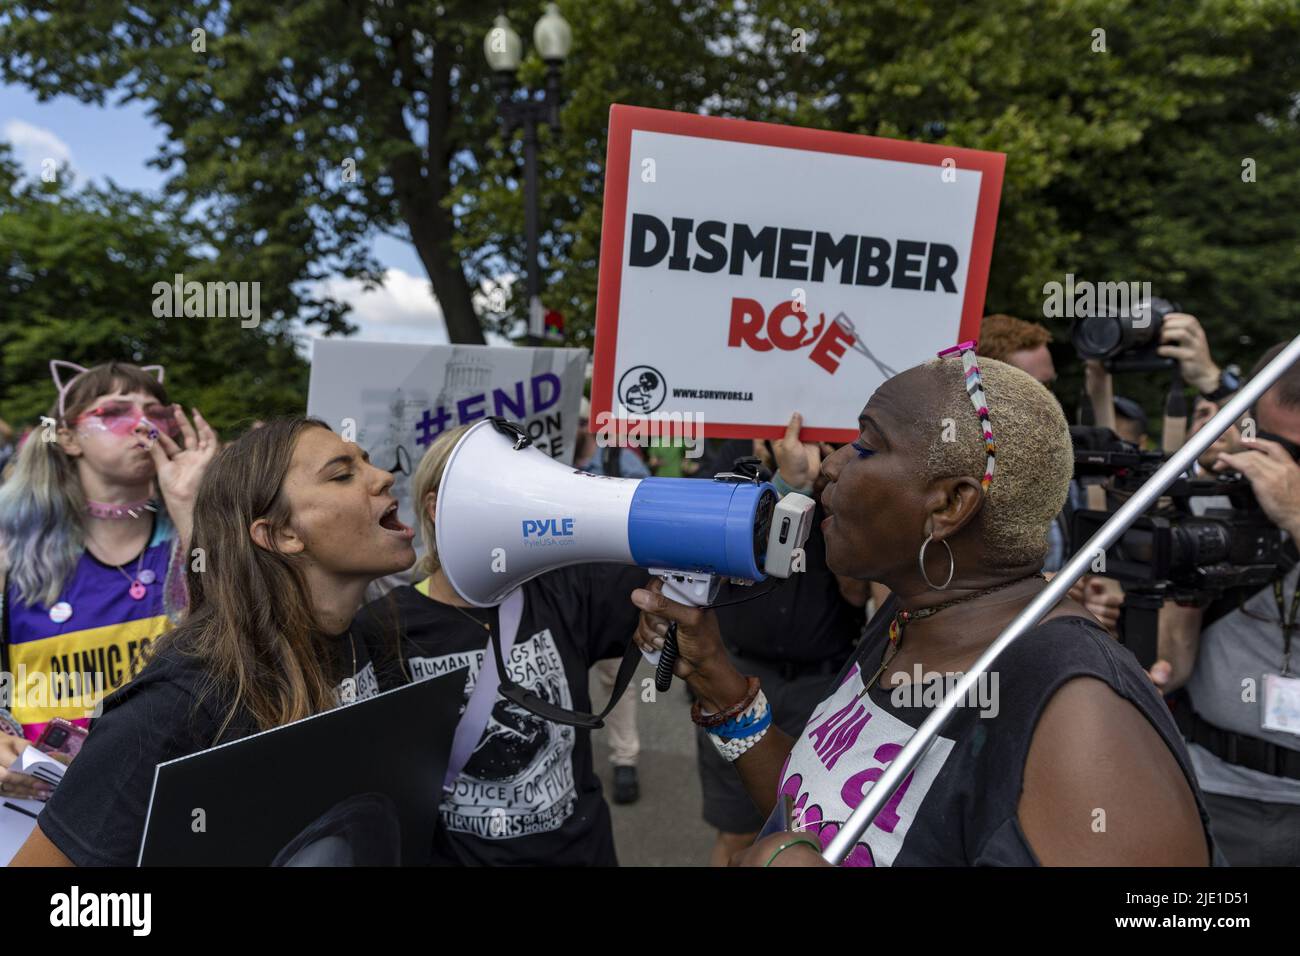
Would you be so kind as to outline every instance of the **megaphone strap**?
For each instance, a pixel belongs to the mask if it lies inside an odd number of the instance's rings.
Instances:
[[[514,441],[514,450],[519,450],[532,444],[532,440],[522,426],[517,423],[509,421],[502,417],[492,416],[487,419],[497,431]]]
[[[501,675],[499,693],[507,699],[533,714],[554,722],[591,730],[603,728],[605,719],[621,698],[641,661],[641,653],[634,641],[629,642],[616,677],[609,702],[599,715],[566,709],[552,704],[531,691],[511,681],[506,674],[499,635],[492,631],[491,642],[497,665],[497,672]]]

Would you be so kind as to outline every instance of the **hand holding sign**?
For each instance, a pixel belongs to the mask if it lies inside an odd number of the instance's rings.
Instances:
[[[781,477],[792,489],[811,489],[820,470],[822,456],[819,444],[812,442],[801,442],[799,436],[802,425],[802,417],[797,411],[791,417],[782,438],[773,443],[778,471]]]

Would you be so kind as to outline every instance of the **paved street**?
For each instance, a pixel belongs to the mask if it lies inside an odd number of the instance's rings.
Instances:
[[[669,691],[652,702],[641,701],[642,679],[653,678],[653,669],[644,660],[626,692],[637,696],[641,750],[639,768],[641,799],[632,805],[620,806],[612,802],[612,773],[604,730],[593,731],[593,747],[597,774],[602,781],[612,814],[614,832],[620,863],[625,866],[706,866],[715,833],[701,820],[701,795],[697,769],[694,727],[689,718],[689,704],[681,682],[675,679]],[[593,707],[598,711],[606,704],[606,696],[593,685],[592,692]]]

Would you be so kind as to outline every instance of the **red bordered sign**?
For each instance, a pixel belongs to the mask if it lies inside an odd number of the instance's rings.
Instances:
[[[610,117],[592,395],[592,428],[605,421],[697,416],[707,437],[776,438],[792,411],[804,414],[804,440],[848,441],[856,436],[856,415],[881,381],[955,343],[979,335],[1005,160],[1000,153],[615,105]]]

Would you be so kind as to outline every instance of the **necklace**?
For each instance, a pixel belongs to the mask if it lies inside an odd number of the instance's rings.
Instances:
[[[357,665],[355,640],[349,628],[347,635],[351,649],[352,667],[348,675],[343,677],[336,691],[336,696],[341,704],[353,703],[359,696],[359,676],[357,672]]]
[[[481,620],[475,617],[463,608],[449,601],[444,600],[440,597],[436,597],[432,594],[435,577],[430,577],[428,581],[428,596],[441,603],[453,608],[463,616],[477,626],[482,627],[490,636],[491,632],[491,628],[490,623]]]
[[[491,632],[491,627],[489,622],[483,621],[475,617],[464,609],[456,605],[448,605],[454,608],[470,621],[484,629],[490,636]]]
[[[140,601],[147,595],[147,584],[153,583],[155,577],[153,571],[146,569],[142,571],[143,560],[149,550],[147,541],[141,552],[136,567],[134,576],[128,574],[124,569],[125,563],[121,565],[111,565],[116,570],[129,582],[128,593],[133,600]]]
[[[988,595],[1008,588],[1030,578],[1041,577],[1040,571],[1016,579],[973,592],[964,596],[936,605],[913,612],[902,610],[896,613],[889,626],[888,633],[889,645],[883,657],[880,667],[864,688],[863,694],[869,691],[876,683],[901,647],[904,627],[912,621],[927,618],[941,611]]]
[[[155,498],[149,497],[138,501],[121,504],[104,503],[87,499],[87,513],[93,517],[101,519],[114,520],[135,519],[148,512],[157,512],[157,504]]]

